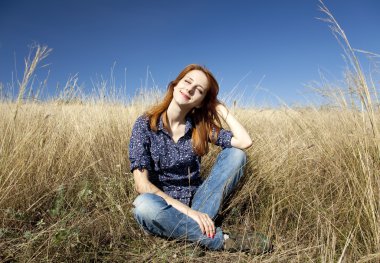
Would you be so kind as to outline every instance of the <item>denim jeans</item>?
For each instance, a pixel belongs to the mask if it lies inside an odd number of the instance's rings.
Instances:
[[[199,244],[212,250],[218,250],[223,248],[224,239],[222,229],[217,226],[214,238],[210,238],[203,234],[197,222],[168,204],[163,198],[157,195],[149,193],[145,193],[138,196],[133,203],[134,207],[133,211],[135,218],[142,228],[149,233],[155,235],[172,239],[177,239],[186,240],[192,242],[199,242]],[[220,152],[210,174],[207,178],[197,190],[192,200],[191,208],[201,212],[206,213],[214,220],[216,217],[224,199],[233,191],[243,174],[243,169],[246,163],[246,156],[244,151],[236,148],[226,148]]]

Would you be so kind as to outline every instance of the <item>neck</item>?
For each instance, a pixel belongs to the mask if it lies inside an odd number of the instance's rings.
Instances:
[[[166,114],[168,122],[169,125],[172,126],[177,126],[177,125],[185,123],[185,119],[187,114],[189,111],[190,110],[185,110],[183,109],[177,104],[172,100],[172,101],[167,109]]]

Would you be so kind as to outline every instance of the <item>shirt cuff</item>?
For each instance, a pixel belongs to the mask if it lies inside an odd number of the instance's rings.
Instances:
[[[137,169],[141,170],[144,169],[151,170],[151,168],[150,161],[142,159],[138,160],[131,160],[130,171],[133,172],[133,170]]]
[[[232,147],[231,142],[231,140],[233,136],[232,132],[224,129],[221,129],[219,133],[218,140],[218,145],[220,145],[223,149],[227,148],[231,148]]]

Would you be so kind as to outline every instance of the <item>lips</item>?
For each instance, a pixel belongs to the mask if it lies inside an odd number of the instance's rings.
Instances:
[[[183,93],[181,92],[183,91],[180,91],[181,95],[187,100],[188,100],[192,99],[187,95]]]

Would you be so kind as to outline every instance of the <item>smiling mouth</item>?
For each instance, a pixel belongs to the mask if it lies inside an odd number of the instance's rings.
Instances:
[[[180,92],[182,95],[186,100],[190,100],[191,98],[185,94],[180,91]]]

